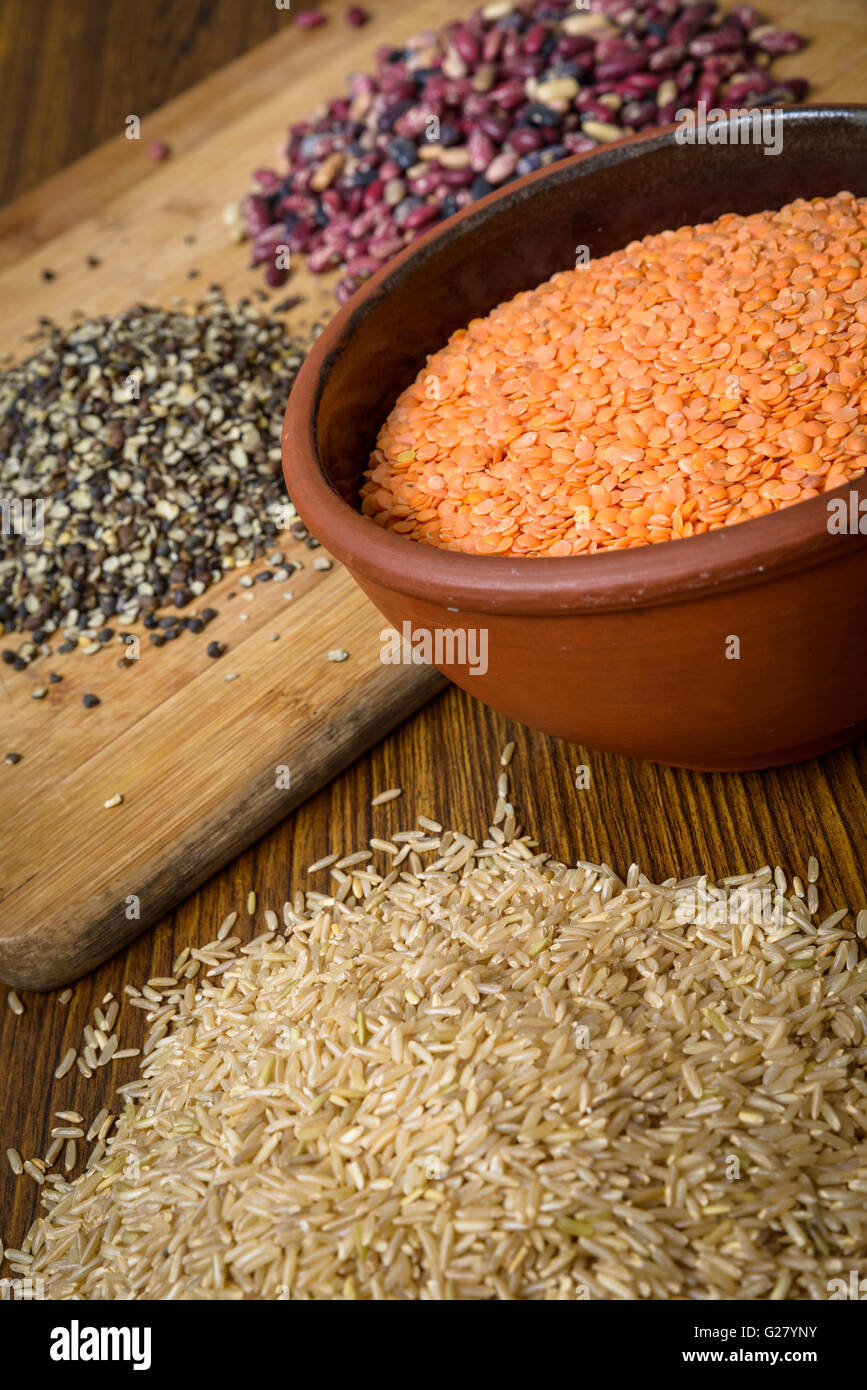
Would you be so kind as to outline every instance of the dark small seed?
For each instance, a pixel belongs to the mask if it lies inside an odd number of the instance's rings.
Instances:
[[[180,628],[174,627],[165,631],[164,636],[164,641],[172,641],[177,639],[180,635]]]
[[[94,694],[90,693],[85,693],[82,698],[82,704],[87,708],[91,708],[97,706],[101,703],[100,698]]]
[[[218,641],[212,641],[208,644],[207,651],[207,655],[212,658],[218,658],[224,653],[224,645]]]
[[[102,629],[101,629],[97,635],[97,641],[104,644],[105,643],[110,642],[114,635],[114,630],[107,627]]]
[[[211,607],[206,607],[202,610],[201,615],[202,622],[206,624],[210,622],[218,616],[218,611]]]
[[[267,569],[257,573],[254,577],[256,582],[266,582],[272,579],[273,575],[272,571]]]
[[[50,683],[54,684],[59,683],[63,680],[63,676],[56,672],[50,672],[48,678]]]
[[[48,268],[44,268],[41,273],[43,280],[48,282],[53,281],[56,277],[55,272]]]
[[[16,656],[13,662],[13,669],[17,671],[21,671],[26,669],[28,664],[23,658]]]
[[[156,647],[162,647],[165,642],[165,636],[160,632],[151,632],[149,636],[149,642]]]
[[[200,634],[204,628],[204,624],[200,618],[188,618],[186,625],[188,630],[195,634]]]
[[[5,755],[5,764],[14,765],[18,763],[22,760],[22,755],[17,752],[10,752]]]
[[[175,627],[179,623],[179,618],[175,615],[167,615],[160,619],[159,620],[158,625],[160,629],[170,629]]]
[[[59,645],[58,650],[59,654],[67,654],[76,649],[76,643],[72,641],[67,640]]]
[[[0,657],[5,664],[11,665],[14,663],[16,655],[14,651],[10,649],[4,649],[0,655]]]

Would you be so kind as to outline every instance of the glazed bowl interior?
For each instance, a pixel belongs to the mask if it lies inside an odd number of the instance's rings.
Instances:
[[[586,245],[592,258],[606,254],[650,233],[711,220],[728,211],[746,214],[844,190],[867,196],[867,107],[824,107],[785,110],[781,152],[767,155],[760,144],[678,144],[674,127],[552,165],[485,199],[406,250],[346,305],[315,348],[294,393],[287,416],[287,481],[294,498],[313,525],[336,533],[321,537],[349,563],[409,592],[447,593],[464,602],[487,591],[497,605],[575,602],[576,586],[585,597],[635,587],[636,564],[650,583],[680,584],[693,566],[710,567],[742,550],[744,559],[804,544],[806,527],[818,545],[825,528],[824,498],[809,500],[785,511],[691,539],[590,556],[516,561],[435,550],[373,526],[358,510],[359,487],[379,429],[398,396],[453,331],[512,296],[575,264],[577,247]]]

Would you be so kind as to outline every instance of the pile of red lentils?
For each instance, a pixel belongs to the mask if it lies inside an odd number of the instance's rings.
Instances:
[[[380,525],[432,546],[471,553],[559,557],[687,537],[772,512],[846,483],[867,468],[867,200],[845,191],[829,199],[798,200],[778,210],[747,216],[727,214],[709,224],[666,231],[559,274],[456,332],[399,398],[379,434],[362,491],[363,512]]]

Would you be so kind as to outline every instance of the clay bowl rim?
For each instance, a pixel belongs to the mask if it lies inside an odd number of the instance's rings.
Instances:
[[[623,550],[568,557],[480,556],[438,549],[391,533],[364,516],[338,494],[324,471],[316,439],[320,405],[330,372],[338,357],[353,350],[354,333],[385,296],[400,293],[406,277],[446,239],[479,236],[502,205],[531,197],[535,188],[562,179],[566,171],[640,160],[643,151],[673,144],[675,123],[548,165],[482,198],[408,246],[371,277],[333,317],[313,345],[299,373],[286,408],[282,436],[283,473],[294,504],[318,539],[354,572],[384,588],[413,598],[485,612],[544,614],[650,607],[762,583],[771,578],[826,562],[844,537],[828,532],[828,500],[856,495],[859,503],[867,502],[867,474],[828,492],[773,513],[700,535]],[[796,125],[852,117],[862,123],[867,105],[846,103],[784,108],[783,122]],[[867,541],[859,532],[849,542]]]

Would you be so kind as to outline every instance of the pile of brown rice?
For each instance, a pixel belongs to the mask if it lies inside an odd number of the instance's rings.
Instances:
[[[632,866],[624,883],[606,866],[557,864],[516,827],[501,779],[497,821],[482,844],[423,819],[421,829],[373,846],[394,865],[383,877],[362,852],[332,867],[336,892],[300,894],[248,945],[226,932],[198,954],[204,975],[156,990],[140,1080],[128,1086],[116,1129],[79,1179],[51,1175],[42,1190],[47,1212],[8,1259],[15,1272],[45,1279],[51,1298],[702,1299],[827,1298],[830,1278],[867,1271],[867,968],[858,934],[840,911],[819,924],[801,894],[769,867],[725,883],[725,902],[705,879],[653,884]],[[731,910],[763,893],[773,908],[764,920]]]

